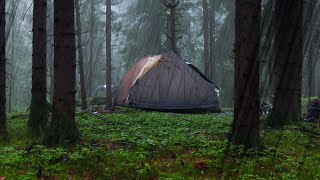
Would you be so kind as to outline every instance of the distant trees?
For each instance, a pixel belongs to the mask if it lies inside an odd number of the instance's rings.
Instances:
[[[176,16],[177,14],[176,9],[178,5],[179,5],[181,1],[179,0],[162,0],[162,2],[166,7],[170,9],[170,15],[169,20],[167,24],[168,25],[168,29],[170,32],[171,33],[167,32],[167,38],[170,42],[170,50],[171,50],[176,53],[178,53],[177,44],[176,27],[176,21],[177,17]]]
[[[235,70],[234,75],[235,79],[234,84],[235,87],[234,92],[234,120],[232,126],[232,135],[231,139],[233,143],[243,145],[247,148],[257,147],[259,144],[259,115],[260,110],[259,103],[259,58],[260,36],[260,26],[261,0],[236,0],[235,19]]]
[[[111,54],[111,23],[112,19],[111,14],[112,16],[111,7],[111,0],[106,0],[106,107],[104,108],[109,109],[113,108],[112,107],[112,88],[111,90],[112,84],[112,70],[111,61],[112,63]]]
[[[48,116],[47,99],[46,101],[47,89],[46,62],[46,22],[47,4],[47,0],[34,0],[33,19],[33,47],[32,70],[32,96],[30,110],[28,125],[30,129],[32,134],[37,137],[43,136],[47,128]]]
[[[74,17],[74,1],[56,0],[54,2],[54,76],[54,92],[53,103],[52,120],[49,135],[47,140],[49,144],[63,144],[67,141],[72,143],[77,141],[79,137],[75,122],[75,86],[76,64],[75,32]]]
[[[76,19],[77,33],[76,32],[77,38],[77,43],[78,61],[79,67],[80,85],[81,103],[81,108],[82,110],[86,110],[88,106],[87,107],[86,92],[86,88],[85,77],[83,61],[83,51],[82,47],[81,26],[80,11],[80,7],[79,0],[75,0]]]
[[[281,126],[288,123],[298,121],[301,117],[301,95],[302,77],[303,45],[302,41],[303,37],[302,27],[303,5],[303,0],[277,0],[275,6],[276,35],[275,40],[275,71],[274,78],[275,84],[273,105],[273,109],[268,121],[271,126]]]
[[[5,19],[5,0],[1,0],[0,3],[0,140],[5,139],[7,135],[6,126],[6,63],[5,44],[6,46],[5,31],[6,22]]]

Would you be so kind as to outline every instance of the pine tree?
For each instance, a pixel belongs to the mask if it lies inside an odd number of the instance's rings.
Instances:
[[[47,129],[48,115],[47,102],[46,97],[47,93],[46,68],[46,22],[47,4],[47,0],[34,0],[33,19],[33,47],[32,70],[32,95],[30,111],[28,125],[30,129],[32,134],[36,137],[43,136]]]
[[[261,0],[236,0],[235,32],[235,79],[234,83],[235,89],[234,91],[235,95],[234,108],[235,106],[234,115],[234,119],[232,129],[232,135],[231,139],[233,143],[243,145],[247,148],[257,147],[259,144],[259,58],[260,36],[260,24]]]

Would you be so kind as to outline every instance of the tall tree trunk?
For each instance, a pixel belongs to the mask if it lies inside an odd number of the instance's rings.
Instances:
[[[46,40],[47,36],[46,29],[47,2],[47,0],[34,0],[33,19],[33,41],[32,76],[32,95],[30,111],[28,125],[32,134],[36,137],[43,136],[46,131],[47,127],[48,118],[47,99],[46,101],[47,89],[46,62],[46,46],[47,48]]]
[[[112,83],[112,76],[111,78],[112,72],[112,66],[111,61],[112,63],[111,54],[111,19],[111,0],[107,0],[106,3],[106,11],[107,9],[106,18],[106,109],[108,109],[112,108],[112,87],[111,89]]]
[[[5,0],[1,0],[0,3],[0,140],[4,139],[7,137],[6,124],[6,61],[5,46],[6,42],[5,37],[5,28],[6,24],[5,17]]]
[[[235,32],[235,78],[234,85],[235,87],[234,118],[232,130],[232,136],[231,138],[233,143],[243,145],[247,148],[257,147],[259,144],[259,70],[259,58],[260,36],[260,24],[261,0],[236,0]]]
[[[216,82],[217,78],[215,77],[216,75],[216,64],[217,64],[215,56],[215,36],[216,30],[215,32],[216,27],[215,16],[215,0],[210,0],[210,7],[209,18],[210,38],[210,53],[209,66],[211,70],[210,72],[211,72],[209,76],[208,77],[211,81]]]
[[[10,59],[11,63],[9,67],[10,67],[8,72],[9,72],[8,77],[8,112],[11,113],[12,111],[12,105],[13,89],[13,81],[14,67],[15,69],[14,62],[14,54],[15,50],[14,43],[15,45],[14,41],[14,37],[15,31],[16,28],[13,28],[13,32],[11,36],[11,57]]]
[[[272,126],[281,126],[288,123],[298,121],[301,117],[301,97],[302,75],[303,48],[302,39],[302,26],[303,4],[303,0],[278,0],[276,3],[276,33],[275,42],[276,46],[275,69],[275,86],[274,95],[273,110],[269,118],[269,124]]]
[[[67,142],[74,143],[78,141],[79,135],[75,121],[75,88],[76,66],[76,58],[74,12],[74,1],[56,0],[54,2],[54,44],[55,42],[54,51],[54,87],[53,108],[51,125],[48,140],[48,144],[63,144]]]
[[[94,39],[95,21],[95,17],[94,12],[95,14],[95,10],[94,3],[95,5],[95,0],[91,0],[90,13],[90,28],[89,39],[90,43],[89,58],[89,69],[87,85],[88,95],[91,96],[92,94],[92,88],[93,82],[92,84],[93,79],[94,65],[94,56],[95,44]]]
[[[54,23],[54,19],[53,4],[52,0],[48,0],[50,1],[47,1],[47,40],[48,38],[47,45],[47,52],[48,72],[49,70],[48,79],[49,85],[47,90],[49,95],[49,100],[52,104],[53,100],[53,96],[54,82],[53,72],[54,66],[54,48],[53,43],[54,45],[54,39],[53,35],[54,33],[53,29]]]
[[[86,110],[87,108],[86,92],[85,83],[85,79],[83,63],[83,56],[82,45],[81,30],[80,11],[80,9],[79,0],[75,0],[76,6],[75,5],[76,11],[76,17],[77,33],[78,57],[79,70],[80,82],[81,100],[82,103],[81,108],[82,110]]]
[[[211,77],[211,69],[209,61],[210,61],[210,37],[209,20],[209,5],[207,0],[202,0],[203,16],[203,28],[204,46],[204,72],[206,77]]]

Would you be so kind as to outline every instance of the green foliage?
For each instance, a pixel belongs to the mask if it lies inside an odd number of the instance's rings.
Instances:
[[[119,107],[115,114],[104,114],[94,115],[86,113],[77,113],[77,124],[83,140],[76,146],[60,147],[47,147],[36,144],[26,136],[26,125],[28,116],[24,114],[9,115],[8,130],[11,142],[0,145],[0,175],[10,179],[36,179],[37,174],[42,171],[42,175],[54,179],[82,179],[86,178],[93,179],[182,179],[189,178],[194,179],[214,177],[218,179],[228,178],[241,179],[270,179],[270,177],[277,179],[315,179],[320,177],[319,124],[301,124],[293,126],[288,126],[283,129],[273,129],[262,126],[261,138],[266,148],[260,151],[254,150],[248,152],[243,157],[243,147],[228,145],[227,139],[230,128],[232,116],[227,114],[183,114],[152,112],[147,112],[136,109],[123,108]]]

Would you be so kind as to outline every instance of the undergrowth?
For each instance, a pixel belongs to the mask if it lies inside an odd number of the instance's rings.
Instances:
[[[302,124],[288,126],[282,129],[272,129],[268,127],[262,126],[261,131],[261,139],[266,148],[259,151],[255,150],[249,151],[244,157],[242,147],[228,146],[227,139],[232,118],[231,114],[183,114],[156,112],[147,112],[136,109],[118,108],[115,114],[100,114],[78,113],[76,118],[82,141],[75,146],[48,148],[34,142],[26,136],[26,125],[28,116],[24,114],[16,114],[9,116],[8,127],[10,142],[0,145],[0,178],[13,179],[35,179],[42,177],[49,179],[164,179],[225,179],[229,178],[244,179],[320,179],[320,130],[319,124]]]

